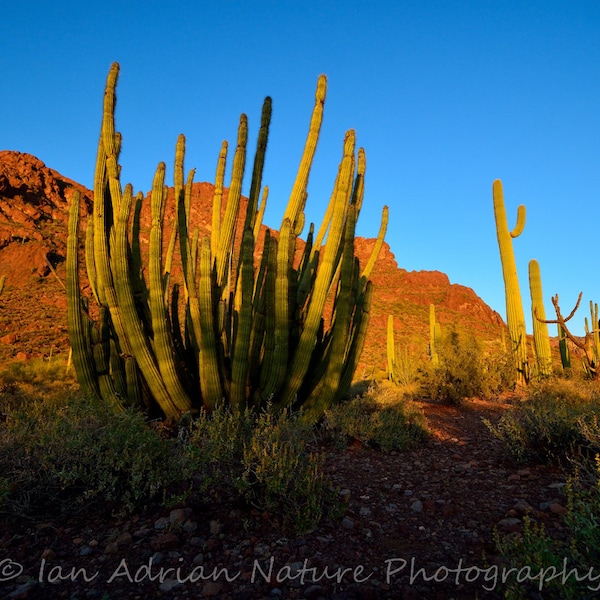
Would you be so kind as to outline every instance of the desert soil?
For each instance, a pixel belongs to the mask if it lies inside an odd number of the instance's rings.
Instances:
[[[326,465],[331,480],[348,503],[344,516],[335,519],[325,518],[316,530],[300,535],[286,530],[268,515],[240,505],[231,499],[218,503],[197,504],[139,513],[126,520],[76,519],[66,522],[51,521],[5,522],[0,530],[0,597],[36,599],[213,598],[237,600],[305,598],[310,599],[466,599],[502,597],[491,576],[503,566],[493,539],[496,530],[502,535],[520,532],[527,512],[557,538],[565,535],[562,524],[564,474],[557,468],[516,464],[482,421],[483,417],[496,423],[510,402],[472,400],[458,408],[419,400],[431,430],[430,440],[411,451],[386,455],[356,443],[343,451],[325,445]]]

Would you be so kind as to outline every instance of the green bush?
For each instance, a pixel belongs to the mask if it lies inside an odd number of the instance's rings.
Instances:
[[[347,445],[349,440],[355,439],[366,445],[377,448],[386,453],[394,450],[403,451],[422,441],[427,435],[426,421],[423,413],[401,397],[401,392],[397,391],[392,384],[382,382],[361,395],[333,407],[326,412],[325,421],[325,428],[331,435],[335,443],[343,447]]]
[[[498,351],[486,351],[483,346],[474,336],[453,328],[444,333],[436,348],[439,359],[439,363],[427,362],[422,366],[420,376],[422,394],[434,400],[454,404],[458,404],[470,397],[490,398],[507,389],[514,384],[510,357]]]
[[[526,518],[523,535],[502,538],[496,533],[496,544],[502,555],[517,569],[529,565],[533,574],[539,573],[543,568],[545,581],[540,582],[540,578],[525,585],[518,585],[513,582],[505,587],[505,597],[511,600],[534,597],[562,600],[575,600],[597,597],[600,586],[598,568],[600,561],[600,462],[597,456],[593,470],[587,469],[583,472],[577,470],[566,486],[568,512],[564,519],[568,534],[566,540],[556,540],[548,534],[543,526]],[[571,574],[563,579],[562,573]],[[576,574],[582,580],[577,582]],[[531,596],[536,592],[542,595]],[[589,578],[591,568],[594,569]]]
[[[152,501],[165,501],[171,486],[191,476],[191,465],[177,446],[177,440],[164,438],[147,424],[139,412],[126,412],[115,416],[107,406],[80,396],[26,398],[16,395],[14,399],[2,398],[0,430],[0,511],[14,515],[39,516],[55,513],[67,514],[90,508],[115,514],[127,513]]]
[[[555,379],[532,385],[528,399],[506,413],[494,427],[488,420],[486,423],[494,435],[505,443],[515,458],[520,461],[533,460],[549,463],[561,463],[583,452],[590,456],[600,451],[600,437],[597,418],[600,413],[600,398],[596,385],[587,383]]]
[[[327,497],[328,487],[322,469],[323,457],[308,450],[313,436],[312,428],[295,415],[291,415],[288,411],[275,415],[267,409],[258,413],[248,409],[238,414],[221,406],[210,415],[203,412],[191,428],[189,450],[198,463],[206,489],[216,486],[234,491],[255,507],[267,512],[283,514],[296,530],[303,531],[313,528],[320,520]]]

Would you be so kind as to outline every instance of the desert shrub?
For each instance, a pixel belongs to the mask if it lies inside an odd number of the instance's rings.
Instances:
[[[427,397],[438,401],[457,404],[470,397],[493,397],[513,384],[512,365],[505,353],[493,352],[486,352],[482,344],[472,335],[451,327],[436,345],[439,360],[435,365],[433,360],[422,365],[420,377],[422,393]]]
[[[563,600],[578,599],[597,597],[599,587],[597,567],[600,562],[600,460],[596,457],[594,467],[576,471],[567,484],[566,489],[568,511],[564,518],[567,531],[566,539],[558,540],[551,537],[542,525],[525,519],[523,536],[509,536],[502,538],[496,533],[496,543],[501,553],[511,565],[518,569],[524,566],[530,566],[532,574],[537,574],[543,569],[545,574],[540,591],[540,578],[525,585],[518,585],[513,581],[505,588],[505,597],[511,599],[538,597]],[[544,595],[532,596],[531,593],[536,591]],[[594,566],[594,572],[589,571]]]
[[[366,445],[377,448],[386,453],[394,450],[403,451],[422,441],[427,435],[426,421],[423,413],[403,398],[401,393],[393,385],[384,382],[374,385],[366,392],[359,396],[330,408],[326,413],[324,426],[338,446],[346,446],[350,440],[355,439]]]
[[[127,513],[154,500],[163,501],[168,497],[170,486],[190,476],[191,465],[179,450],[175,439],[166,439],[147,424],[140,413],[127,411],[117,416],[104,405],[80,395],[30,398],[17,397],[12,405],[4,397],[0,427],[0,511],[25,516],[41,516],[54,513],[68,514],[92,508],[114,514]]]
[[[243,412],[234,412],[222,406],[210,415],[203,412],[191,428],[189,450],[197,461],[206,488],[215,487],[233,491],[255,507],[268,512],[280,514],[298,530],[303,531],[310,529],[319,522],[328,493],[328,487],[322,468],[323,456],[309,451],[309,445],[313,437],[312,428],[296,415],[285,412],[275,415],[267,409],[257,413],[248,409]]]
[[[23,384],[48,385],[52,382],[59,382],[64,386],[65,381],[74,381],[73,373],[69,371],[66,356],[61,354],[42,358],[32,358],[28,360],[14,360],[2,366],[0,370],[0,380],[5,384]]]
[[[564,462],[568,459],[583,452],[589,456],[600,451],[600,435],[598,427],[598,416],[600,412],[600,398],[597,388],[594,384],[561,379],[551,379],[532,386],[528,398],[505,414],[496,425],[486,422],[493,434],[504,442],[517,460],[536,460],[544,462]]]

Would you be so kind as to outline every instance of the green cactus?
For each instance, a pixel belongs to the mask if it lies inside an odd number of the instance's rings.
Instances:
[[[395,382],[395,347],[394,332],[393,315],[388,315],[387,330],[387,376],[390,381]]]
[[[529,367],[527,355],[527,338],[524,315],[512,243],[512,239],[518,237],[524,229],[526,213],[524,204],[518,207],[516,227],[509,232],[501,180],[494,180],[493,185],[493,201],[497,235],[500,252],[505,289],[507,320],[512,353],[515,361],[516,377],[517,384],[522,385],[527,383],[529,379]]]
[[[121,139],[114,126],[115,92],[119,67],[115,62],[108,75],[95,179],[93,214],[87,224],[86,267],[94,298],[100,307],[101,321],[93,326],[80,293],[77,256],[79,199],[72,199],[68,260],[69,330],[73,348],[73,361],[83,388],[120,408],[120,402],[158,409],[169,419],[203,408],[210,411],[224,401],[236,409],[270,403],[277,408],[303,408],[306,420],[317,421],[325,409],[348,391],[364,343],[373,287],[368,279],[384,238],[388,218],[386,206],[376,246],[362,274],[354,250],[354,231],[364,192],[365,154],[361,148],[355,160],[355,133],[346,132],[343,157],[325,219],[316,240],[312,223],[303,255],[297,264],[296,240],[303,227],[308,178],[319,134],[327,80],[320,76],[308,137],[278,238],[266,232],[258,265],[254,265],[268,189],[261,182],[272,108],[269,97],[264,103],[247,208],[242,215],[241,188],[246,163],[248,124],[245,115],[241,115],[227,204],[221,214],[228,143],[222,145],[217,165],[211,234],[199,240],[198,229],[191,230],[192,170],[184,184],[185,139],[180,135],[175,152],[175,227],[168,240],[162,241],[166,199],[164,163],[156,169],[150,203],[152,222],[147,266],[143,264],[140,243],[141,193],[134,199],[132,186],[121,187],[118,159]],[[183,276],[182,289],[170,276],[179,259]],[[243,223],[242,247],[235,246],[236,224]],[[327,302],[333,303],[332,316],[325,318]]]
[[[430,304],[429,320],[430,332],[429,353],[434,366],[439,366],[439,356],[437,350],[437,348],[441,339],[441,325],[436,320],[434,304]]]
[[[534,333],[534,345],[537,364],[537,372],[539,376],[546,377],[552,375],[552,358],[547,324],[545,323],[546,315],[543,301],[542,284],[539,263],[533,259],[529,263],[529,280],[531,300],[533,329]]]
[[[590,358],[589,362],[592,368],[587,372],[594,377],[597,377],[597,368],[600,363],[600,326],[598,304],[590,300],[590,323],[586,317],[584,321],[587,345],[589,349],[589,354]]]

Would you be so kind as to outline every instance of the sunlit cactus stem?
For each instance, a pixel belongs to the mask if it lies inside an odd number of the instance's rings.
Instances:
[[[509,231],[501,181],[496,179],[493,183],[493,200],[496,229],[500,252],[505,289],[507,321],[511,346],[516,372],[516,382],[520,385],[526,384],[529,379],[529,367],[527,355],[527,338],[524,314],[513,248],[512,240],[521,234],[525,225],[525,205],[519,205],[517,213],[517,222],[514,229]]]
[[[434,304],[430,304],[429,321],[430,332],[429,353],[434,366],[439,366],[439,355],[437,350],[441,337],[441,325],[436,320]]]
[[[545,323],[546,315],[543,300],[542,284],[539,263],[532,259],[529,263],[529,277],[534,337],[535,354],[537,362],[537,371],[539,376],[544,377],[549,377],[552,373],[552,360],[550,343],[547,324]]]
[[[393,315],[388,315],[387,328],[387,342],[386,346],[387,350],[387,376],[390,381],[395,382],[396,379],[395,374],[395,349],[394,332]]]

